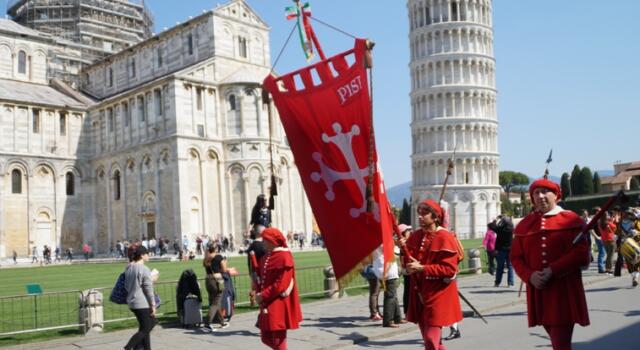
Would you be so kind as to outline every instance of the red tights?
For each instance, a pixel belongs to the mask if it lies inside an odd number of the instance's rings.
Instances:
[[[420,322],[419,325],[421,331],[425,346],[425,350],[446,350],[444,346],[441,343],[441,335],[442,331],[441,327],[435,326],[429,326],[422,322]]]
[[[571,325],[551,326],[543,326],[550,337],[553,350],[571,350],[571,342],[574,326],[572,323]]]
[[[277,350],[286,350],[287,348],[286,336],[287,332],[286,330],[281,330],[279,331],[261,331],[261,341],[266,345],[272,349]]]

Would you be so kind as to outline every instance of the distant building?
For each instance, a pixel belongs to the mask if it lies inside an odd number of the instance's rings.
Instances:
[[[635,162],[621,163],[614,164],[614,176],[604,177],[601,178],[602,190],[604,192],[614,192],[620,190],[629,190],[630,188],[631,179],[634,177],[640,177],[640,160]]]
[[[269,26],[242,0],[233,0],[226,4],[90,64],[79,71],[79,90],[75,90],[56,77],[52,69],[57,57],[68,51],[68,56],[80,57],[83,53],[61,44],[59,39],[7,20],[0,20],[0,257],[6,257],[13,250],[25,256],[33,245],[80,249],[81,243],[89,243],[98,254],[106,253],[117,240],[156,237],[178,239],[186,234],[193,242],[198,234],[232,234],[237,245],[247,231],[252,207],[258,195],[270,193],[270,135],[273,140],[274,172],[279,180],[273,224],[284,231],[311,233],[313,217],[274,105],[262,105],[261,82],[270,71]],[[125,1],[94,0],[101,5],[125,6]],[[58,0],[48,4],[79,3],[71,0]],[[270,134],[269,108],[274,112]],[[80,0],[81,5],[93,2]]]

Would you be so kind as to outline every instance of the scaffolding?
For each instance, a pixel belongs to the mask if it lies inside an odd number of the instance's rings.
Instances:
[[[152,35],[153,23],[153,17],[143,0],[9,0],[7,7],[7,13],[15,21],[25,26],[77,44],[81,48],[83,60],[94,61],[109,55],[119,52],[148,38]]]

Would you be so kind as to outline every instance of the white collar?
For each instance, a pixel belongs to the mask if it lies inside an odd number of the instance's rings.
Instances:
[[[544,217],[550,216],[554,216],[558,214],[563,211],[565,210],[557,204],[553,209],[543,214]]]
[[[290,251],[289,248],[281,247],[277,247],[273,249],[273,252],[286,251]]]

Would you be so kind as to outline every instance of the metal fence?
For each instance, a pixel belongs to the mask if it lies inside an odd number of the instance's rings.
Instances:
[[[38,295],[24,295],[4,297],[0,297],[0,336],[9,336],[18,334],[72,328],[81,329],[84,325],[80,319],[80,301],[83,291],[77,290],[46,293]],[[317,295],[320,299],[325,292],[323,266],[316,266],[296,269],[296,280],[300,296],[305,297]],[[177,319],[175,302],[177,281],[154,283],[154,290],[162,300],[157,314],[164,319],[170,321]],[[109,298],[112,287],[93,288],[103,294],[103,315],[105,324],[121,322],[135,318],[126,305],[120,305],[110,302]],[[248,274],[241,274],[233,277],[234,288],[236,293],[236,306],[242,306],[249,305],[249,292],[252,285]],[[200,279],[200,286],[205,297],[204,279]],[[354,283],[350,288],[361,288],[366,285]]]
[[[77,290],[46,293],[38,295],[24,295],[4,297],[0,297],[0,336],[8,336],[18,334],[72,328],[81,329],[84,325],[80,319],[80,301],[83,291]],[[321,299],[326,292],[324,288],[324,280],[323,265],[296,269],[296,280],[300,296],[304,298],[316,296]],[[154,283],[154,289],[161,299],[158,315],[169,321],[176,321],[176,293],[177,281]],[[93,289],[103,293],[103,315],[105,324],[116,323],[135,318],[126,305],[119,305],[108,301],[112,287],[101,287]],[[251,281],[248,274],[242,274],[232,277],[236,294],[235,306],[249,306],[249,293],[251,286]],[[476,272],[468,268],[469,253],[465,255],[465,261],[460,262],[460,274]],[[366,288],[365,280],[355,280],[348,289]],[[481,249],[480,254],[483,268],[487,262],[486,253]],[[204,286],[204,279],[199,279],[203,295],[207,295]]]

